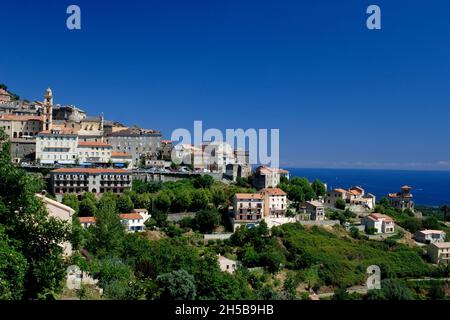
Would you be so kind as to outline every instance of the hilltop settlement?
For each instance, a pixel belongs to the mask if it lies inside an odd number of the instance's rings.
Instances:
[[[329,189],[325,182],[290,176],[288,170],[263,166],[252,167],[247,150],[233,149],[225,142],[209,141],[199,146],[179,144],[164,138],[161,131],[122,123],[105,118],[103,114],[92,116],[77,106],[55,104],[52,89],[46,89],[42,101],[30,102],[9,91],[6,85],[0,85],[0,144],[2,148],[0,176],[0,253],[7,252],[15,258],[7,260],[0,254],[0,279],[10,279],[0,289],[0,299],[309,299],[444,299],[449,297],[450,228],[447,219],[448,207],[430,208],[414,205],[413,187],[399,182],[399,188],[379,199],[360,185]],[[382,288],[374,291],[366,286],[368,266],[380,266]]]

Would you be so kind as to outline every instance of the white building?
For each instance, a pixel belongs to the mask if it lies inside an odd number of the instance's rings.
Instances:
[[[120,217],[121,221],[125,227],[128,232],[137,232],[144,231],[145,229],[144,219],[141,214],[137,213],[129,213],[125,214],[120,214]]]
[[[278,188],[265,188],[260,191],[260,193],[263,197],[264,201],[264,217],[282,217],[286,215],[287,209],[287,195],[282,189]]]
[[[438,264],[443,264],[448,265],[450,261],[450,242],[437,242],[429,245],[428,248],[427,252],[433,263]]]
[[[36,160],[42,163],[53,164],[53,163],[68,164],[75,164],[78,153],[77,149],[78,145],[78,137],[76,133],[70,129],[66,129],[52,128],[54,129],[40,132],[36,137]]]
[[[420,230],[422,231],[417,231],[414,236],[415,240],[419,242],[427,244],[439,242],[445,242],[446,233],[444,231],[440,230]]]
[[[363,219],[363,222],[366,228],[366,230],[369,228],[375,228],[377,234],[378,233],[392,233],[395,231],[394,226],[394,222],[392,218],[386,215],[378,213],[372,213]]]
[[[232,260],[225,257],[221,255],[219,255],[218,260],[219,266],[221,270],[221,271],[231,273],[231,274],[235,272],[238,264],[237,261]]]
[[[145,222],[150,216],[147,212],[144,216],[136,212],[131,213],[123,214],[119,215],[121,221],[125,228],[127,232],[140,232],[145,230]],[[87,228],[93,225],[95,225],[96,221],[95,217],[80,217],[79,219],[80,223],[83,228]],[[136,210],[141,210],[140,208]]]
[[[327,206],[331,207],[335,207],[338,199],[342,199],[346,204],[346,205],[351,207],[356,206],[360,206],[362,209],[370,211],[374,209],[376,204],[376,196],[370,193],[366,193],[364,189],[358,186],[354,186],[347,190],[341,188],[337,188],[330,191],[326,193],[324,201]],[[358,211],[356,207],[354,210]]]
[[[85,163],[94,164],[105,164],[109,162],[111,158],[112,148],[110,144],[104,142],[86,141],[78,141],[78,159],[81,164]]]

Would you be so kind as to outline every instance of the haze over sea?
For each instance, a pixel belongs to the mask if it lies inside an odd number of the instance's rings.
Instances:
[[[368,192],[372,193],[377,196],[377,201],[388,194],[400,191],[400,187],[404,185],[410,185],[413,189],[414,200],[416,204],[435,206],[439,206],[445,203],[450,203],[450,171],[430,171],[396,170],[377,170],[355,169],[317,169],[287,168],[290,172],[291,178],[295,176],[308,178],[308,180],[318,179],[327,184],[329,190],[333,188],[347,188],[357,185],[363,187]]]

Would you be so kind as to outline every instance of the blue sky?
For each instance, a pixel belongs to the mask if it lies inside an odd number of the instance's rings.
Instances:
[[[2,2],[0,14],[2,45],[0,52],[0,82],[6,83],[11,90],[28,99],[41,99],[47,85],[52,87],[56,103],[77,105],[93,115],[103,112],[107,118],[161,130],[167,138],[175,128],[192,129],[194,120],[203,120],[204,128],[280,128],[281,165],[295,167],[334,167],[450,170],[450,18],[450,4],[447,0],[414,1],[410,0],[336,1],[331,0],[299,1],[154,0],[148,1],[31,1],[15,0]],[[71,4],[80,5],[82,13],[82,31],[69,31],[66,27],[66,7]],[[366,28],[366,8],[371,4],[380,5],[382,12],[382,31],[371,31]]]

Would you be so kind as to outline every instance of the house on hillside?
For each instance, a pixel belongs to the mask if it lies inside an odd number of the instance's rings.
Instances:
[[[374,228],[376,231],[376,233],[382,233],[386,234],[390,233],[394,233],[395,229],[394,224],[395,226],[393,219],[390,217],[386,215],[378,213],[372,213],[363,219],[363,222],[367,231],[370,228]]]

